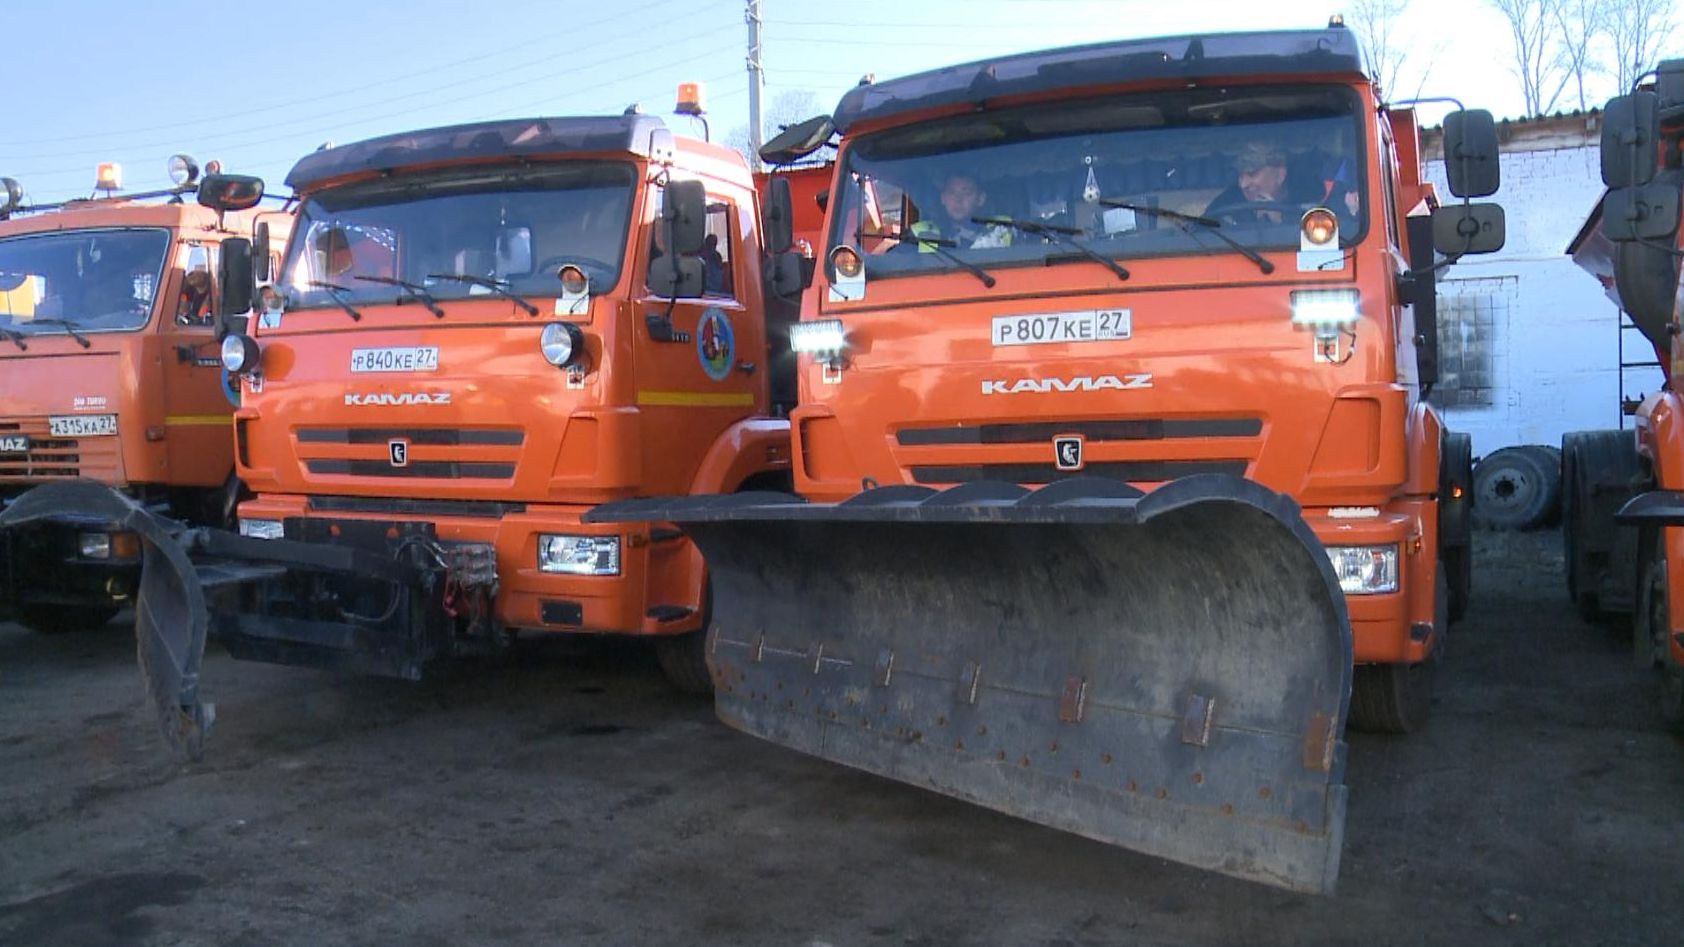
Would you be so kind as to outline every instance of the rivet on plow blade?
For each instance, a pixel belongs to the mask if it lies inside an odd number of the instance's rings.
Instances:
[[[874,682],[880,687],[887,687],[891,682],[894,659],[894,651],[886,649],[879,652],[874,671]]]
[[[1081,721],[1084,708],[1087,684],[1084,678],[1071,676],[1066,679],[1059,704],[1059,721],[1067,723],[1076,723]]]
[[[1208,746],[1213,721],[1215,700],[1194,694],[1187,697],[1181,728],[1181,739],[1183,743],[1204,747]]]
[[[960,678],[960,698],[964,703],[972,705],[976,703],[980,686],[981,674],[981,665],[973,662],[967,662]]]
[[[1338,734],[1334,720],[1324,713],[1317,712],[1313,715],[1306,733],[1304,747],[1304,764],[1306,768],[1321,772],[1329,772],[1332,768],[1337,745]]]

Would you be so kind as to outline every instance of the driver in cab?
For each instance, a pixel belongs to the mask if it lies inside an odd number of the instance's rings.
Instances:
[[[1306,187],[1289,172],[1287,154],[1276,142],[1255,139],[1246,142],[1235,157],[1236,182],[1217,194],[1206,207],[1203,216],[1242,223],[1269,224],[1295,220],[1303,210],[1316,205],[1328,205],[1348,221],[1356,216],[1359,206],[1356,191],[1348,187],[1342,179],[1347,176],[1342,163],[1334,177],[1318,186],[1312,181]]]
[[[985,213],[983,209],[987,202],[987,195],[976,178],[969,173],[955,172],[947,175],[940,192],[941,211],[911,224],[911,233],[918,237],[929,238],[930,242],[918,241],[918,249],[922,252],[934,252],[936,246],[953,246],[961,248],[1005,247],[1011,244],[1011,232],[1001,226],[975,222],[974,218]]]

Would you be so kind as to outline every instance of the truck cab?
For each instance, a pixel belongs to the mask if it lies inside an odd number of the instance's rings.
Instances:
[[[24,205],[17,182],[5,178],[0,205],[0,492],[6,503],[36,485],[81,478],[119,489],[147,508],[196,524],[230,524],[237,487],[228,421],[233,409],[217,355],[218,329],[229,306],[221,242],[251,228],[251,213],[187,202],[204,185],[227,186],[232,176],[212,175],[199,182],[196,165],[183,157],[177,159],[178,186],[167,191],[116,197],[112,166],[101,168],[107,196],[52,205]],[[59,631],[104,624],[134,592],[141,548],[133,535],[82,522],[74,509],[61,517],[0,534],[0,593],[18,620],[40,631]]]
[[[580,515],[603,501],[660,493],[725,493],[788,480],[790,383],[778,404],[766,323],[780,304],[763,289],[759,197],[742,157],[724,147],[673,135],[658,118],[634,116],[503,121],[411,132],[320,151],[300,160],[286,180],[298,197],[296,225],[267,298],[246,335],[230,337],[224,354],[242,389],[234,426],[238,473],[256,495],[239,506],[239,531],[249,538],[352,544],[354,536],[411,535],[440,558],[469,551],[480,565],[456,571],[434,605],[457,617],[450,630],[392,662],[366,659],[385,647],[298,632],[282,651],[268,645],[287,634],[255,617],[227,635],[237,655],[414,676],[426,661],[472,642],[501,641],[515,630],[656,636],[663,664],[679,684],[705,690],[699,635],[707,609],[706,576],[699,553],[676,529],[588,526]],[[313,613],[325,629],[362,613]]]
[[[1026,54],[861,86],[845,94],[832,118],[840,139],[821,264],[796,333],[802,402],[792,417],[797,491],[815,501],[843,501],[868,484],[944,488],[985,480],[1032,486],[1097,474],[1147,489],[1201,473],[1244,477],[1294,498],[1329,556],[1347,600],[1358,666],[1351,719],[1375,730],[1410,730],[1425,720],[1430,662],[1442,647],[1449,611],[1465,603],[1468,572],[1465,491],[1468,459],[1425,398],[1436,370],[1432,287],[1437,260],[1500,247],[1502,222],[1496,205],[1441,206],[1423,178],[1415,113],[1382,103],[1352,34],[1337,25],[1325,30],[1148,39]],[[1485,113],[1455,113],[1450,131],[1453,185],[1475,161],[1485,178],[1464,188],[1479,197],[1495,191],[1495,140]]]

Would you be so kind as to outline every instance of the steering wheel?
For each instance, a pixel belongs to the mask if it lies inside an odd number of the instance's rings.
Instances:
[[[1225,204],[1207,209],[1202,216],[1215,218],[1237,224],[1265,222],[1255,220],[1254,216],[1250,219],[1245,219],[1245,215],[1257,212],[1279,212],[1282,216],[1281,223],[1294,222],[1304,213],[1304,206],[1296,203],[1277,201],[1240,201]]]

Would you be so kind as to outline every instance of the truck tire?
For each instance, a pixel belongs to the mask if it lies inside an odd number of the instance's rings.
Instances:
[[[1540,525],[1550,526],[1559,524],[1563,492],[1561,475],[1562,455],[1560,448],[1549,445],[1523,445],[1519,449],[1531,454],[1543,471],[1547,497],[1545,521]]]
[[[1438,499],[1438,532],[1441,561],[1444,565],[1449,585],[1449,622],[1458,623],[1465,617],[1472,595],[1471,508],[1473,501],[1472,458],[1471,437],[1466,434],[1445,432],[1441,446],[1441,472]]]
[[[40,634],[57,634],[101,628],[110,622],[119,610],[116,606],[100,605],[65,605],[36,603],[19,605],[16,609],[16,619],[20,624]]]
[[[1404,734],[1415,732],[1425,726],[1430,716],[1437,667],[1441,660],[1449,621],[1449,585],[1442,562],[1435,574],[1435,645],[1427,659],[1417,664],[1381,664],[1357,665],[1354,672],[1349,714],[1350,726],[1358,730],[1377,733]]]
[[[1593,623],[1605,620],[1609,611],[1634,608],[1635,603],[1617,600],[1639,586],[1640,567],[1633,559],[1636,540],[1613,522],[1612,512],[1638,491],[1639,461],[1631,434],[1623,430],[1571,432],[1563,436],[1561,459],[1562,501],[1561,525],[1568,596],[1583,619]],[[1611,591],[1616,601],[1605,600]]]
[[[1662,717],[1667,726],[1676,731],[1684,727],[1684,669],[1671,658],[1666,637],[1670,631],[1667,560],[1658,547],[1658,534],[1653,530],[1646,530],[1640,540],[1639,579],[1632,623],[1635,664],[1641,669],[1660,668],[1660,700]]]
[[[707,631],[704,629],[681,634],[663,636],[655,640],[657,660],[664,675],[673,686],[682,693],[699,696],[712,695],[713,685],[705,660]]]
[[[1489,527],[1501,530],[1526,530],[1543,525],[1548,518],[1552,500],[1552,483],[1559,492],[1559,474],[1547,469],[1533,452],[1516,446],[1499,450],[1481,459],[1474,470],[1474,512],[1477,519]]]

